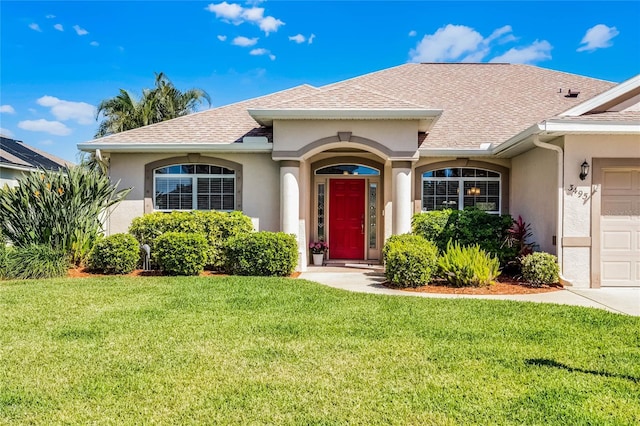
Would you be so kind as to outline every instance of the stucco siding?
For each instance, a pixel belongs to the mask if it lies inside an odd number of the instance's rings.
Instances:
[[[636,135],[566,135],[565,140],[565,161],[564,174],[565,178],[564,197],[564,237],[593,237],[592,209],[593,197],[599,195],[600,187],[592,184],[593,169],[583,182],[579,178],[580,166],[585,160],[592,166],[594,158],[616,158],[637,159],[640,166],[640,136]],[[593,256],[599,256],[600,247],[593,247],[589,245],[582,247],[564,247],[564,275],[575,287],[589,287],[591,283],[591,260]],[[574,184],[576,192],[567,190]]]
[[[280,189],[279,176],[279,165],[271,159],[270,154],[213,154],[207,153],[206,157],[213,157],[236,162],[242,164],[243,168],[242,197],[243,212],[252,218],[257,228],[261,230],[276,231],[280,228],[279,219],[279,193]],[[107,232],[111,234],[121,232],[126,232],[133,219],[144,214],[144,194],[145,164],[167,158],[184,156],[188,153],[156,154],[123,154],[113,153],[110,160],[110,176],[115,181],[120,180],[119,188],[132,188],[126,199],[115,208],[110,217],[107,226]]]
[[[557,181],[557,154],[553,151],[538,148],[527,152],[512,159],[510,194],[510,203],[511,213],[514,218],[521,216],[525,222],[530,223],[533,235],[532,240],[538,245],[540,250],[550,253],[557,254],[557,247],[553,243],[553,238],[556,234],[558,186]]]
[[[6,184],[10,187],[14,187],[18,184],[17,180],[23,176],[23,173],[29,173],[27,172],[23,172],[18,170],[5,168],[0,166],[0,188]]]

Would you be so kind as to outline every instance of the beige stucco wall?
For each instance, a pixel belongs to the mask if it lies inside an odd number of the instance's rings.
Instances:
[[[579,180],[580,166],[585,159],[589,164],[593,164],[593,158],[637,158],[640,165],[640,135],[566,135],[565,139],[564,200],[564,237],[592,237],[591,211],[592,207],[591,197],[585,200],[567,191],[570,185],[575,185],[578,191],[590,194],[600,189],[592,185],[592,171],[584,181]],[[591,280],[591,258],[594,254],[591,249],[599,251],[599,247],[564,247],[564,275],[577,287],[589,287]]]
[[[253,218],[254,222],[259,230],[278,231],[280,228],[279,183],[279,164],[273,161],[270,154],[219,154],[205,153],[204,156],[229,160],[243,164],[242,204],[244,213]],[[184,156],[188,153],[154,154],[126,154],[112,153],[110,163],[110,175],[113,180],[120,180],[119,188],[132,187],[131,191],[123,202],[119,204],[111,214],[107,226],[107,232],[111,234],[121,232],[126,232],[133,218],[140,216],[144,213],[144,182],[145,164],[167,158]]]
[[[0,188],[4,187],[6,183],[10,187],[14,187],[18,184],[17,180],[23,176],[23,173],[29,173],[13,169],[9,169],[4,167],[0,167]]]
[[[416,151],[417,144],[418,121],[386,120],[375,121],[370,120],[276,120],[273,127],[274,135],[274,151],[298,151],[310,143],[323,138],[334,136],[339,132],[350,132],[355,136],[371,139],[395,151]]]
[[[557,152],[545,149],[537,148],[512,158],[510,194],[510,208],[512,216],[516,219],[520,214],[524,221],[531,224],[531,230],[533,234],[532,241],[538,245],[540,250],[550,253],[557,254],[557,246],[553,244],[553,238],[556,234],[558,188],[557,179]]]

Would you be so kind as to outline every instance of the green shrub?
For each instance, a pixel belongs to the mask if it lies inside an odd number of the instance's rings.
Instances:
[[[176,232],[199,233],[205,236],[208,242],[206,268],[219,269],[224,265],[224,253],[223,246],[226,240],[230,237],[253,231],[253,225],[250,218],[240,212],[196,211],[173,213],[156,212],[135,218],[128,231],[142,244],[149,244],[152,256],[155,260],[155,239],[166,232]]]
[[[93,246],[102,233],[102,221],[109,208],[123,199],[128,194],[129,189],[118,191],[109,178],[98,169],[81,166],[75,166],[58,171],[40,170],[26,174],[15,188],[0,188],[0,230],[15,247],[24,247],[34,245],[48,245],[69,255],[73,263],[78,264],[84,262]]]
[[[131,234],[114,234],[98,241],[92,251],[89,260],[89,267],[94,270],[100,271],[107,274],[126,274],[131,272],[135,269],[140,257],[140,249],[137,241]]]
[[[413,233],[423,236],[428,240],[434,242],[441,252],[445,252],[449,241],[457,242],[462,246],[472,246],[477,244],[482,249],[498,257],[502,265],[504,265],[515,258],[517,251],[517,247],[511,247],[504,243],[514,222],[510,215],[494,215],[475,208],[468,208],[464,210],[447,210],[428,212],[416,214],[412,219],[412,227]]]
[[[195,233],[167,232],[156,238],[155,243],[156,258],[161,270],[170,275],[197,275],[203,271],[207,258],[207,242],[203,234]]]
[[[4,277],[5,273],[6,266],[7,252],[7,247],[6,243],[2,234],[0,232],[0,278]]]
[[[559,282],[559,266],[557,261],[557,257],[551,254],[543,252],[537,252],[526,256],[522,260],[522,271],[524,279],[528,282],[534,285],[539,286],[543,284],[554,284]]]
[[[292,235],[280,232],[276,233],[265,231],[238,235],[229,239],[225,247],[226,259],[225,272],[235,275],[252,276],[289,276],[294,270],[298,261],[298,248],[296,238]]]
[[[477,245],[465,247],[456,242],[449,242],[447,246],[447,250],[441,255],[438,261],[438,265],[440,269],[440,275],[444,277],[448,282],[458,287],[469,286],[479,287],[492,285],[494,280],[500,275],[499,267],[500,265],[498,258],[487,253]]]
[[[45,245],[28,245],[12,248],[7,254],[5,277],[11,279],[31,279],[54,278],[66,276],[69,266],[69,259],[66,253],[58,249]]]
[[[435,245],[419,235],[404,234],[391,236],[386,242],[383,248],[383,257],[385,265],[385,276],[391,283],[403,287],[416,287],[428,284],[437,268],[438,249]]]

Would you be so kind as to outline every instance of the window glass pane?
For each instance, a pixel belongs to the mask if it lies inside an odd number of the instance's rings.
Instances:
[[[223,168],[222,169],[223,174],[231,175],[235,174],[235,171],[231,169]]]
[[[487,176],[490,177],[495,177],[499,178],[500,176],[500,174],[496,172],[488,171],[487,172]]]
[[[192,209],[192,178],[179,178],[157,177],[156,180],[156,209]]]
[[[426,181],[424,182],[423,183],[423,191],[424,195],[428,196],[432,196],[435,195],[435,182],[431,181]]]
[[[494,196],[499,196],[500,194],[500,186],[498,181],[491,181],[487,182],[487,195]]]
[[[326,184],[322,183],[318,185],[318,194],[317,207],[318,225],[317,234],[319,240],[325,241],[325,185]]]
[[[375,249],[377,245],[377,231],[376,233],[377,225],[376,227],[377,219],[377,184],[372,182],[369,186],[369,226],[369,248]]]
[[[500,173],[471,168],[449,168],[430,171],[423,174],[422,195],[422,210],[427,211],[448,208],[455,209],[469,207],[476,207],[494,213],[498,213],[500,206]]]
[[[476,169],[476,177],[487,177],[487,171],[485,170],[480,169]]]
[[[181,166],[177,165],[174,166],[166,167],[168,175],[169,174],[180,174],[181,170],[182,170]]]
[[[423,173],[423,177],[433,177],[434,175],[434,171],[430,171]]]
[[[210,166],[210,174],[222,174],[222,167],[216,166]]]
[[[465,177],[474,177],[476,176],[475,169],[463,168],[462,171],[462,176]]]
[[[196,166],[196,173],[199,174],[210,174],[210,166],[208,165],[199,164],[197,165]]]
[[[232,195],[223,195],[222,200],[222,210],[233,210],[235,209],[234,196]]]

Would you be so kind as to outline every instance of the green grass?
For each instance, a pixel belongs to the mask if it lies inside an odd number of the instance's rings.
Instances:
[[[638,424],[640,420],[640,319],[587,308],[480,300],[449,300],[383,296],[348,293],[301,280],[229,277],[225,278],[176,277],[145,278],[111,277],[103,278],[0,282],[0,423],[97,424],[374,424]]]

